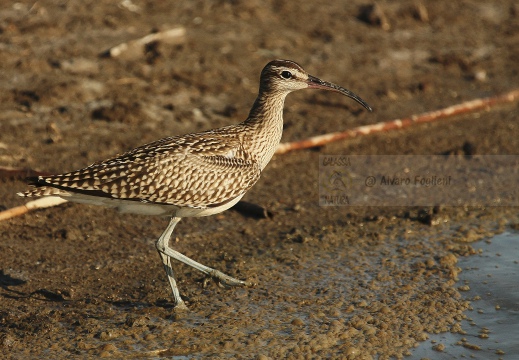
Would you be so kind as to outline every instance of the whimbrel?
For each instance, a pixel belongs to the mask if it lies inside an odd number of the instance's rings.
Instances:
[[[170,224],[155,243],[159,253],[172,290],[176,309],[186,309],[178,289],[171,264],[171,258],[180,261],[229,286],[249,286],[248,282],[233,278],[219,271],[199,263],[172,249],[169,243],[173,230],[182,217],[200,217],[219,213],[235,205],[258,180],[263,170],[271,159],[281,139],[283,126],[283,107],[286,96],[292,91],[309,88],[335,91],[353,99],[371,112],[370,106],[355,94],[344,88],[309,75],[303,68],[294,62],[286,60],[275,60],[268,63],[261,72],[259,93],[246,120],[238,124],[197,133],[165,138],[134,149],[105,161],[97,162],[85,168],[59,175],[37,177],[29,179],[34,187],[18,195],[27,197],[40,196],[55,196],[74,202],[117,208],[120,212],[154,215],[171,216]]]

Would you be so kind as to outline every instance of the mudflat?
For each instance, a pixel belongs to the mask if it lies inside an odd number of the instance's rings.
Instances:
[[[518,104],[511,103],[429,124],[337,142],[319,148],[275,156],[256,185],[242,200],[263,206],[273,214],[268,218],[258,218],[232,210],[208,218],[184,219],[178,226],[171,247],[202,263],[258,284],[251,288],[221,288],[191,268],[174,262],[180,290],[190,312],[174,313],[170,291],[154,242],[166,226],[169,219],[121,214],[109,209],[72,204],[36,211],[0,223],[0,351],[3,358],[23,359],[38,358],[154,357],[263,359],[296,358],[401,359],[436,332],[464,332],[461,323],[472,303],[459,291],[457,258],[477,253],[471,243],[518,226],[517,207],[461,206],[319,206],[319,155],[449,155],[519,154]],[[259,73],[266,63],[276,58],[295,60],[313,75],[351,89],[375,109],[370,114],[349,99],[336,94],[305,90],[287,96],[283,142],[408,116],[512,90],[519,84],[519,8],[515,1],[416,2],[378,3],[370,8],[365,2],[189,1],[160,2],[136,1],[6,2],[0,10],[0,165],[57,173],[74,170],[160,138],[219,127],[244,120],[257,94]],[[186,29],[181,42],[154,41],[135,52],[106,57],[107,49],[177,26]],[[0,206],[4,209],[24,204],[15,194],[27,187],[22,179],[2,178],[0,182]]]

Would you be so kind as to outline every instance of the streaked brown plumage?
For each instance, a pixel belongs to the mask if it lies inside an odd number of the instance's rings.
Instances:
[[[60,175],[48,176],[31,179],[33,188],[19,195],[28,197],[37,196],[57,196],[70,201],[113,207],[121,211],[152,215],[168,215],[172,217],[168,227],[158,240],[156,245],[163,262],[173,293],[176,309],[186,308],[177,288],[171,266],[171,258],[181,261],[229,285],[250,285],[246,282],[235,279],[198,263],[171,249],[168,243],[174,227],[182,217],[211,215],[225,210],[237,203],[241,198],[258,180],[262,171],[271,159],[281,139],[283,124],[283,108],[286,95],[293,91],[306,88],[312,88],[335,91],[354,99],[367,109],[372,110],[364,101],[350,91],[307,74],[298,64],[287,60],[275,60],[267,64],[261,73],[259,94],[246,121],[238,124],[199,133],[165,138],[134,149],[111,159],[95,163],[85,168]]]
[[[238,133],[226,133],[223,128],[216,131],[210,131],[203,133],[167,138],[136,148],[124,154],[102,162],[95,163],[83,169],[60,175],[41,177],[37,179],[36,185],[45,185],[26,192],[26,196],[55,195],[66,197],[74,196],[75,192],[83,194],[116,199],[203,209],[232,199],[244,193],[258,180],[261,171],[258,162],[250,157],[249,153],[245,152],[237,137]]]

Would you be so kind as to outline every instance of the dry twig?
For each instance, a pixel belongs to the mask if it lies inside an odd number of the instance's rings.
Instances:
[[[435,111],[414,115],[408,118],[400,119],[363,126],[348,130],[339,132],[330,133],[313,137],[303,140],[280,144],[277,149],[276,154],[283,154],[291,151],[322,146],[328,143],[348,138],[352,138],[358,136],[362,136],[374,133],[400,129],[416,124],[430,122],[461,114],[489,108],[499,104],[513,102],[519,100],[519,89],[493,97],[476,99]]]
[[[21,215],[33,210],[56,206],[61,204],[67,202],[66,200],[56,197],[51,196],[49,197],[45,197],[34,200],[28,202],[24,205],[16,207],[0,212],[0,221],[4,220]]]
[[[143,48],[147,45],[151,43],[160,41],[171,44],[179,44],[184,42],[185,40],[186,29],[183,27],[174,28],[150,34],[138,39],[123,43],[113,47],[103,53],[104,56],[114,57],[118,57],[123,53],[129,51],[138,53],[142,53]]]

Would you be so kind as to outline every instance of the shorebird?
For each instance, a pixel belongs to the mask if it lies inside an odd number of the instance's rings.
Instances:
[[[31,189],[17,195],[26,197],[45,196],[55,196],[73,202],[98,205],[115,208],[122,212],[171,217],[169,224],[156,243],[173,295],[176,310],[187,309],[178,289],[170,259],[175,259],[192,267],[228,286],[251,286],[249,282],[233,278],[219,271],[201,264],[172,249],[168,244],[174,229],[182,217],[197,217],[213,215],[226,210],[235,205],[258,180],[262,172],[273,156],[282,136],[284,100],[290,92],[307,88],[334,91],[351,98],[371,112],[370,106],[358,96],[345,88],[309,75],[300,65],[288,60],[275,60],[268,63],[261,71],[259,93],[246,120],[241,123],[207,131],[165,138],[136,148],[107,160],[98,162],[82,169],[58,175],[29,178]]]

